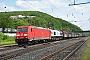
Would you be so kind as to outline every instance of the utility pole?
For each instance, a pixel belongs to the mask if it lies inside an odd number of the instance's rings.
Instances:
[[[69,4],[69,6],[77,5],[86,4],[90,3],[90,2],[80,3],[76,4],[75,1],[76,0],[74,0],[74,4]]]
[[[50,22],[48,22],[48,28],[50,28]]]
[[[52,10],[52,17],[53,15],[53,8]]]

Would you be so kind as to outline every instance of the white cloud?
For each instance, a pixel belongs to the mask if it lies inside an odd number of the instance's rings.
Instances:
[[[48,3],[44,1],[46,0],[39,1],[35,1],[29,0],[30,1],[17,0],[16,3],[16,5],[24,9],[33,10],[40,10],[40,11],[44,9],[45,8],[49,8],[49,4],[48,6],[44,4],[46,4]]]
[[[54,16],[54,17],[58,17],[68,21],[73,21],[70,23],[72,23],[79,26],[84,30],[86,29],[84,27],[86,26],[82,26],[82,24],[83,22],[81,21],[86,21],[84,20],[90,18],[86,15],[90,15],[86,13],[89,12],[90,8],[89,7],[90,5],[82,5],[68,6],[70,3],[70,1],[56,0],[58,1],[52,0],[39,0],[41,1],[36,0],[32,1],[34,0],[17,0],[16,5],[24,9],[37,10],[42,11],[43,9],[44,13],[46,11],[50,12],[48,13]],[[78,22],[73,22],[76,21]],[[83,12],[83,16],[82,14]],[[67,16],[68,14],[68,18]],[[79,22],[80,20],[81,22]],[[89,24],[88,22],[87,24]]]

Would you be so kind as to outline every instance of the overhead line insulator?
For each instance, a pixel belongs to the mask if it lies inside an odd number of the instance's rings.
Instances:
[[[69,6],[77,5],[86,4],[90,3],[90,2],[84,2],[86,3],[82,3],[74,4],[76,3],[72,4],[69,4]]]

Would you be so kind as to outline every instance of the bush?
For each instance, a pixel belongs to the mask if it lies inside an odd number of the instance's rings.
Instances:
[[[15,43],[15,37],[9,37],[8,35],[7,39],[1,41],[1,44],[10,44]]]
[[[3,40],[7,39],[8,37],[9,36],[5,35],[3,36]]]
[[[3,39],[4,34],[1,32],[0,33],[0,40],[4,40]]]
[[[3,44],[8,44],[15,43],[15,37],[13,37],[5,35],[1,32],[0,33],[0,43]]]

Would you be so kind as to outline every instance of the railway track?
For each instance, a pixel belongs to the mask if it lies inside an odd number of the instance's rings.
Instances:
[[[0,52],[3,52],[9,50],[15,49],[19,48],[17,44],[10,44],[8,45],[1,45],[0,48]]]
[[[70,57],[74,54],[75,54],[75,52],[81,48],[81,47],[87,40],[83,41],[80,41],[72,44],[61,49],[50,54],[39,59],[40,60],[52,60],[56,59],[57,60],[56,56],[58,56],[58,59],[61,60],[69,60]]]
[[[42,52],[47,52],[47,50],[50,54],[50,51],[48,50],[53,49],[55,51],[57,51],[52,48],[56,48],[54,47],[62,49],[61,48],[64,46],[66,46],[70,44],[72,44],[79,41],[79,39],[76,40],[69,40],[59,41],[46,43],[39,44],[30,46],[27,48],[26,49],[22,47],[17,49],[13,49],[8,51],[0,52],[0,60],[9,60],[7,59],[16,60],[14,59],[19,60],[19,59],[24,60],[20,58],[23,58],[21,57],[25,58],[25,54],[26,55],[30,54],[29,59],[30,60],[30,59],[33,60],[34,60],[38,57],[39,57],[39,54],[43,53],[42,54],[44,53]],[[52,52],[53,52],[53,51],[52,50]],[[44,55],[42,55],[42,56],[43,56]],[[39,59],[40,59],[41,58],[39,58]],[[37,55],[37,54],[38,54],[38,55]]]
[[[33,48],[34,48],[32,52],[31,50],[32,50],[32,48],[31,48],[30,52],[31,51],[31,52],[28,53],[24,55],[22,55],[18,57],[11,59],[12,60],[39,60],[44,57],[60,49],[61,49],[66,46],[71,45],[77,42],[82,41],[78,39],[76,40],[69,40],[61,42],[58,42],[48,43],[34,47],[34,45]],[[83,40],[84,40],[84,39],[83,38]],[[41,47],[42,47],[42,48],[41,49]],[[35,50],[35,48],[36,48],[36,49]],[[37,50],[37,48],[38,48],[38,49]],[[27,49],[27,51],[28,51],[28,50]]]

